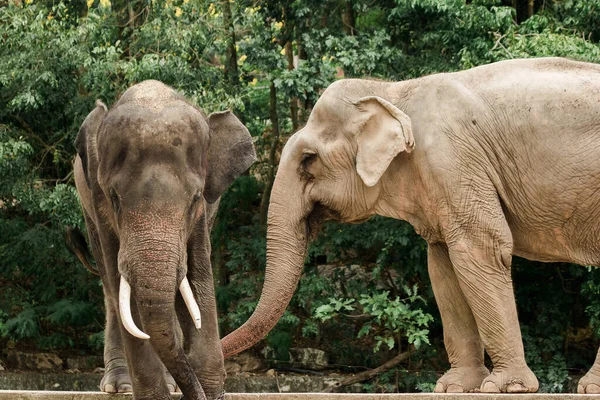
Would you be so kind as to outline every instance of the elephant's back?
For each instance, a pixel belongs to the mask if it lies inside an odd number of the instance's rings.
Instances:
[[[436,75],[423,79],[418,95],[412,98],[419,102],[407,111],[415,126],[426,125],[430,132],[416,128],[417,150],[435,146],[436,164],[447,158],[443,168],[457,172],[455,176],[463,176],[470,171],[484,171],[484,176],[491,181],[497,192],[512,233],[516,254],[527,258],[545,261],[565,261],[591,265],[600,265],[600,250],[596,244],[600,230],[597,222],[600,215],[600,89],[600,69],[598,65],[556,58],[515,60],[492,64],[461,72]],[[443,139],[450,143],[451,157],[437,151]],[[433,107],[438,117],[434,118],[424,111],[418,111],[425,103],[430,111]],[[437,140],[417,138],[435,135]]]
[[[480,144],[489,167],[488,175],[494,177],[494,183],[504,206],[504,211],[512,231],[516,254],[541,261],[565,261],[591,265],[600,265],[600,251],[597,247],[597,238],[600,233],[597,223],[600,212],[600,100],[600,65],[557,58],[507,61],[472,70],[460,78],[469,89],[485,111],[485,118],[479,115],[473,118],[479,125],[470,130]]]
[[[468,70],[447,74],[456,76],[456,77],[474,88],[492,84],[496,81],[500,81],[526,83],[532,80],[535,82],[539,79],[545,78],[559,81],[568,76],[576,77],[586,79],[600,79],[600,65],[592,63],[572,60],[564,58],[554,57],[547,57],[545,58],[517,59],[501,61],[472,68]]]

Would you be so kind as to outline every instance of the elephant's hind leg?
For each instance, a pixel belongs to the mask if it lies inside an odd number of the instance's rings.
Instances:
[[[449,257],[447,247],[443,244],[430,244],[428,248],[428,269],[436,300],[442,317],[444,336],[444,342],[452,368],[438,380],[435,389],[436,393],[452,393],[471,392],[480,387],[482,382],[489,374],[483,362],[483,345],[480,339],[475,319],[463,295]]]
[[[594,364],[587,374],[580,379],[578,385],[578,393],[583,394],[600,394],[600,350],[599,350]]]

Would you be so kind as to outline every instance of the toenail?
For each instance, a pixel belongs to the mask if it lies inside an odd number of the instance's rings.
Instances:
[[[447,393],[463,393],[464,391],[462,386],[458,384],[449,384],[446,390]]]
[[[590,394],[600,394],[600,386],[596,384],[590,383],[585,388],[585,392],[583,393]]]
[[[437,393],[444,393],[445,391],[444,385],[441,383],[437,383],[434,389],[434,392]]]
[[[526,392],[529,390],[520,382],[512,382],[507,385],[506,390],[507,393],[521,393]]]
[[[481,392],[488,393],[499,393],[500,391],[494,382],[489,381],[485,383],[484,384],[481,389]]]
[[[118,391],[120,393],[128,393],[132,392],[132,386],[129,384],[123,384],[119,386]]]
[[[110,384],[106,384],[104,387],[104,392],[109,393],[116,393],[116,391],[114,385]]]

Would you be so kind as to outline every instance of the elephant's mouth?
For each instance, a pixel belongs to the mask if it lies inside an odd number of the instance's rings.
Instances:
[[[317,202],[314,207],[310,214],[306,217],[307,227],[307,231],[309,240],[315,240],[319,233],[325,221],[332,220],[337,221],[341,220],[340,214],[337,212],[325,206],[321,203]]]

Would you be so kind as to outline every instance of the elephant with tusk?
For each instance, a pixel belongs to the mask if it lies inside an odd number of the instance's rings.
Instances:
[[[339,80],[328,87],[316,103],[305,126],[289,139],[283,150],[270,200],[268,219],[266,275],[261,297],[254,313],[245,324],[222,340],[226,358],[251,346],[267,334],[285,311],[301,276],[309,239],[318,233],[321,222],[331,218],[344,222],[362,222],[375,214],[409,221],[428,243],[428,268],[444,329],[444,342],[452,368],[437,383],[435,392],[536,392],[539,382],[526,363],[511,279],[512,254],[533,260],[569,262],[600,267],[600,65],[555,58],[504,61],[455,73],[438,74],[398,83],[355,79]],[[590,371],[579,381],[579,393],[600,393],[600,353]],[[484,349],[493,361],[492,372],[484,366]]]
[[[179,387],[187,399],[213,399],[221,396],[226,375],[218,330],[216,305],[210,258],[210,233],[221,195],[237,176],[249,168],[256,157],[250,134],[243,124],[230,112],[218,112],[206,116],[167,85],[151,80],[137,84],[126,91],[110,111],[100,100],[81,126],[75,144],[78,153],[74,165],[75,180],[81,202],[92,251],[103,285],[107,315],[104,357],[106,371],[100,387],[105,392],[133,392],[135,400],[170,400],[170,393]],[[80,251],[76,255],[90,264],[80,240],[72,240]]]

